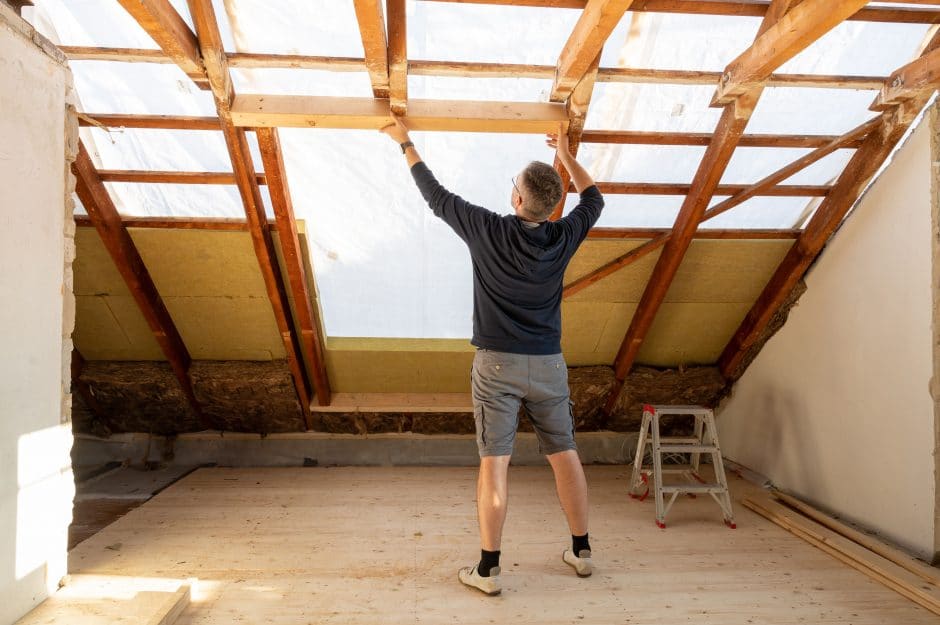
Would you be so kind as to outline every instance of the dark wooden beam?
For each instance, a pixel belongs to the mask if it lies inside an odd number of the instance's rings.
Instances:
[[[191,363],[191,357],[138,251],[97,172],[89,154],[80,141],[77,156],[71,167],[76,179],[76,191],[102,241],[148,324],[154,337],[171,367],[190,406],[206,427],[211,428],[195,396],[188,371]]]
[[[162,50],[202,89],[209,89],[208,83],[195,35],[172,6],[168,0],[117,0],[121,5],[153,39]]]
[[[619,349],[614,364],[615,384],[604,406],[605,415],[611,415],[622,391],[624,382],[655,319],[708,205],[714,195],[763,90],[762,83],[754,84],[725,106],[713,136],[692,182],[692,186],[677,216],[672,235],[666,241]],[[838,23],[829,17],[805,13],[808,6],[819,10],[819,0],[774,0],[764,17],[752,47],[731,64],[734,68],[748,68],[750,63],[757,63],[764,79],[777,68],[750,50],[758,50],[782,63],[827,31],[818,24],[825,24],[829,30]],[[786,43],[786,55],[766,50],[772,42]],[[793,28],[805,28],[808,33],[792,33],[781,28],[781,23]],[[743,75],[736,71],[726,73],[739,77]],[[858,5],[863,5],[865,0],[852,0]],[[759,76],[758,71],[746,75]],[[726,80],[726,86],[734,83]]]
[[[630,10],[635,12],[674,13],[744,17],[764,17],[771,4],[768,0],[635,0]],[[929,24],[940,23],[940,10],[933,8],[899,8],[879,6],[869,6],[861,9],[847,19],[859,21],[911,23]],[[420,0],[427,1],[473,4],[507,5],[552,8],[584,9],[585,0]]]
[[[232,185],[236,184],[235,174],[228,172],[185,172],[163,171],[123,170],[99,170],[99,175],[103,181],[108,182],[163,184],[189,184],[212,185]],[[264,185],[266,181],[265,175],[256,173],[255,176],[257,184]]]
[[[882,111],[892,106],[897,106],[902,100],[909,100],[931,94],[940,86],[940,48],[919,57],[915,60],[896,71],[889,77],[872,106],[871,110]]]
[[[581,138],[582,143],[649,145],[682,146],[697,146],[706,147],[712,138],[712,133],[690,133],[670,132],[585,130]],[[744,134],[738,143],[738,147],[777,148],[815,148],[822,147],[839,138],[837,135],[800,135]],[[843,145],[847,148],[856,148],[861,141]]]
[[[672,183],[635,183],[605,182],[596,182],[600,191],[605,194],[620,195],[689,195],[693,185]],[[757,190],[749,197],[760,196],[787,197],[825,197],[830,191],[832,187],[825,185],[775,185]],[[734,196],[753,189],[754,184],[721,184],[715,188],[714,195],[723,196]],[[569,193],[574,192],[574,187],[569,187]]]
[[[412,75],[495,78],[522,78],[553,79],[556,67],[551,65],[454,61],[413,60],[408,60],[408,73]],[[251,69],[310,69],[339,72],[365,72],[369,69],[364,58],[252,53],[231,53],[227,55],[229,67]],[[597,82],[707,85],[712,87],[721,79],[722,72],[695,70],[676,70],[602,67],[598,69]],[[767,79],[766,86],[866,90],[880,89],[886,78],[882,76],[858,76],[807,74],[773,74]],[[61,46],[61,50],[73,61],[91,60],[121,62],[172,63],[172,59],[160,50],[74,46]]]
[[[211,0],[189,0],[189,5],[213,94],[220,123],[245,211],[253,244],[287,357],[288,365],[295,383],[305,428],[309,429],[314,426],[310,407],[310,382],[305,374],[299,338],[296,333],[283,278],[268,225],[263,202],[254,172],[252,159],[244,129],[236,127],[232,121],[231,106],[235,96],[214,10]]]
[[[726,240],[780,240],[797,238],[802,231],[798,229],[700,229],[695,232],[694,239],[713,240],[717,239]],[[664,235],[669,235],[672,231],[667,228],[628,228],[606,227],[593,227],[588,234],[588,239],[597,240],[624,239],[652,239]]]
[[[301,343],[310,371],[318,405],[327,407],[331,402],[331,390],[326,368],[324,341],[320,333],[320,321],[307,288],[307,282],[292,203],[285,170],[277,129],[260,128],[256,130],[266,175],[270,182],[269,186],[283,258],[293,296],[294,310],[301,329]]]

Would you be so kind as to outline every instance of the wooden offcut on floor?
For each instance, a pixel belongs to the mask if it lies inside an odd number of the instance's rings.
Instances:
[[[708,498],[681,498],[669,513],[666,531],[655,527],[652,501],[632,501],[626,494],[630,468],[621,466],[587,466],[592,505],[591,532],[597,569],[592,579],[578,579],[560,557],[569,539],[548,467],[513,467],[510,471],[510,511],[503,538],[503,595],[492,599],[462,586],[456,580],[457,567],[473,563],[479,555],[474,499],[476,472],[471,468],[207,468],[196,471],[79,545],[70,554],[71,573],[180,579],[197,578],[190,604],[177,622],[181,624],[470,623],[763,623],[938,623],[936,616],[736,504],[737,530],[725,528],[717,505]],[[729,475],[736,500],[756,487]]]

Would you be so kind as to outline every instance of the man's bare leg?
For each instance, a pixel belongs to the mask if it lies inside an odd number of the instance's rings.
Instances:
[[[576,450],[568,450],[547,456],[554,473],[557,493],[568,522],[571,534],[577,536],[588,534],[588,498],[586,481],[580,459]]]
[[[488,551],[500,551],[502,531],[507,511],[508,483],[508,468],[510,460],[510,455],[504,456],[485,456],[481,458],[477,489],[478,516],[482,549]]]

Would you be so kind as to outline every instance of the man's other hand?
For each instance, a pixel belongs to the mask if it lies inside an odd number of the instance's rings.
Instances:
[[[556,149],[560,154],[560,156],[566,156],[570,155],[568,137],[567,132],[565,132],[563,124],[559,124],[559,130],[555,133],[548,133],[546,136],[546,143],[548,147]]]
[[[386,134],[399,144],[409,141],[409,129],[397,114],[392,113],[390,116],[390,121],[379,130],[381,132]]]

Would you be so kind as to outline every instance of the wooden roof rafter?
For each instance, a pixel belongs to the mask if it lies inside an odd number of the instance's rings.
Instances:
[[[205,415],[195,395],[189,372],[192,359],[154,283],[103,182],[98,176],[93,162],[83,143],[79,141],[79,148],[72,170],[76,178],[76,192],[86,210],[89,219],[96,229],[105,248],[108,252],[147,323],[153,336],[167,360],[178,382],[186,402],[207,429],[213,429],[211,423]]]
[[[382,0],[353,0],[364,51],[364,62],[370,77],[374,98],[389,98],[389,69],[388,46]]]
[[[733,208],[775,186],[811,165],[838,150],[855,146],[878,125],[872,120],[862,124],[841,136],[832,138],[830,142],[803,156],[729,198],[713,206],[705,211],[700,224]],[[562,297],[569,297],[609,275],[662,247],[672,237],[672,230],[667,230],[640,246],[612,260],[565,285]],[[697,229],[694,237],[702,233],[702,229]]]
[[[781,65],[866,4],[864,0],[774,0],[768,8],[754,43],[727,68],[713,101],[724,106],[721,118],[692,183],[693,188],[683,203],[675,222],[673,235],[666,241],[619,349],[614,363],[615,383],[604,406],[604,413],[609,416],[615,408],[627,376],[685,255],[695,231],[700,223],[762,93],[764,80]]]
[[[389,105],[392,112],[399,115],[405,115],[408,111],[408,90],[407,79],[409,68],[407,54],[407,24],[405,0],[387,0],[388,56],[390,90],[389,95]]]
[[[911,98],[899,99],[893,104],[886,104],[883,112],[873,120],[876,129],[868,135],[835,183],[833,193],[822,202],[745,317],[719,357],[718,365],[725,378],[734,381],[740,377],[748,363],[748,354],[764,333],[796,285],[817,258],[871,180],[907,132],[935,89],[940,88],[940,77],[934,77],[932,82],[923,84]],[[940,33],[934,33],[920,57],[905,67],[918,67],[925,58],[933,58],[940,47]],[[885,89],[891,89],[892,85],[888,82]]]

